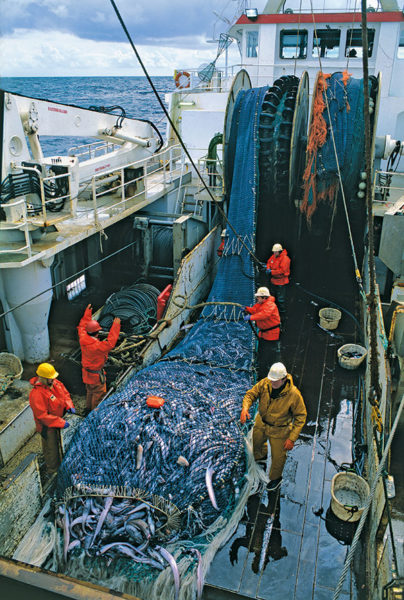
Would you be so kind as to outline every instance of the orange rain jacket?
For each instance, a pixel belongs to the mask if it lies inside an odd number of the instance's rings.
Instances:
[[[223,254],[223,252],[225,243],[224,238],[221,242],[221,243],[217,250],[217,254],[220,258]]]
[[[33,388],[30,393],[29,398],[30,405],[32,409],[36,426],[36,430],[40,433],[44,427],[63,428],[66,420],[62,418],[65,411],[74,407],[69,392],[62,382],[55,378],[52,388],[50,388],[39,381],[39,377],[33,377],[29,380]]]
[[[109,351],[115,347],[120,333],[120,323],[117,322],[112,324],[107,339],[103,341],[101,341],[87,333],[85,328],[87,323],[92,319],[92,313],[91,308],[86,308],[85,312],[77,327],[82,356],[82,379],[85,384],[100,384],[100,374],[96,371],[102,371],[108,356]],[[86,369],[96,372],[90,372]]]
[[[290,259],[287,254],[287,251],[284,249],[277,258],[274,253],[267,261],[267,269],[271,269],[271,283],[274,285],[285,285],[289,283],[290,267]]]
[[[261,304],[257,303],[251,307],[246,307],[246,312],[251,315],[251,321],[255,321],[259,329],[259,337],[271,341],[278,340],[280,335],[280,318],[278,309],[275,303],[275,299],[272,295],[267,300]],[[276,328],[265,331],[265,330],[276,326]]]

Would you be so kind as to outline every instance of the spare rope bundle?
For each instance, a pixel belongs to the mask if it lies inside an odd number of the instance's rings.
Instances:
[[[103,329],[109,329],[115,317],[120,317],[122,331],[131,334],[142,334],[148,332],[156,322],[157,316],[157,298],[160,293],[158,289],[149,284],[142,283],[133,285],[113,294],[106,300],[99,319],[100,324]]]

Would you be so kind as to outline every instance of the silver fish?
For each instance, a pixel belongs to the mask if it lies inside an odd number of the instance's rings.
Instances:
[[[64,514],[63,524],[64,534],[64,559],[66,563],[67,558],[67,554],[70,540],[70,535],[69,518],[69,514],[66,507],[65,505]]]
[[[92,540],[92,544],[93,544],[98,534],[101,529],[108,512],[112,504],[114,498],[113,496],[109,496],[106,500],[104,509],[102,511],[99,518]]]
[[[216,510],[219,510],[216,500],[212,482],[213,470],[210,466],[206,469],[205,478],[206,486],[208,491],[209,497],[213,506]]]
[[[142,463],[143,455],[143,447],[140,443],[137,448],[136,467],[137,470],[140,469]]]
[[[200,552],[196,548],[192,548],[191,551],[192,552],[196,555],[198,559],[197,578],[197,600],[201,600],[202,596],[204,581],[202,562],[202,557]]]
[[[180,577],[177,564],[173,556],[165,549],[160,546],[156,546],[155,548],[163,557],[169,564],[172,570],[174,579],[175,589],[175,600],[178,600],[180,587]]]

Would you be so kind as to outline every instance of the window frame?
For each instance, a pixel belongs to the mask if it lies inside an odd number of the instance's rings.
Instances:
[[[361,29],[357,27],[349,28],[346,31],[345,49],[344,54],[345,58],[362,58],[363,54],[363,50],[362,41],[362,33]],[[376,33],[376,29],[367,27],[368,47],[368,58],[372,58],[375,43]],[[352,45],[352,37],[350,32],[358,32],[360,39],[360,45]],[[355,57],[354,55],[348,56],[348,50],[350,53],[353,49],[356,52],[356,48],[361,48],[362,52],[356,53]],[[370,41],[370,34],[374,35]]]
[[[246,48],[245,50],[246,54],[246,58],[258,58],[259,40],[259,30],[257,29],[246,30]],[[249,43],[249,39],[252,34],[256,34],[256,44],[254,45]],[[249,53],[254,47],[255,49],[255,54],[249,54]]]
[[[316,45],[316,42],[319,37],[321,41],[321,35],[318,34],[321,32],[327,32],[332,33],[339,32],[338,41],[338,45],[333,47],[331,50],[337,49],[337,56],[326,56],[325,52],[330,48],[324,47],[324,54],[321,54],[320,50],[320,58],[327,60],[334,60],[339,58],[340,56],[342,44],[342,28],[332,28],[328,29],[324,28],[325,29],[317,29],[317,38],[314,29],[313,32],[313,40],[311,52],[311,58],[315,59],[319,57],[318,52],[315,56],[315,52],[320,47]]]
[[[308,29],[280,29],[279,46],[279,55],[280,59],[285,60],[306,60],[308,55],[309,41],[309,33]],[[288,35],[290,36],[292,35],[296,37],[299,36],[299,41],[301,36],[305,36],[305,45],[304,49],[305,53],[303,57],[300,54],[300,44],[296,44],[293,46],[284,46],[283,41],[284,37]],[[299,49],[299,56],[283,56],[282,52],[284,48],[296,48],[297,46]]]
[[[399,60],[403,60],[404,58],[404,28],[401,28],[399,32],[397,50],[396,54],[396,58]],[[400,52],[400,47],[402,50],[401,54]]]

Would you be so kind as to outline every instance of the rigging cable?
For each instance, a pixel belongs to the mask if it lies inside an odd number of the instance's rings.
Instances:
[[[60,285],[69,281],[88,270],[97,265],[119,253],[136,244],[137,241],[130,243],[114,252],[103,258],[97,261],[64,279],[51,286],[25,301],[5,311],[0,314],[0,318],[4,317],[8,314],[21,307],[44,294],[45,293],[54,289]]]
[[[331,117],[327,94],[324,90],[324,97],[327,111],[332,142],[334,150],[337,169],[343,203],[347,226],[353,260],[354,262],[355,274],[360,290],[361,295],[365,298],[365,293],[363,288],[362,279],[359,268],[354,246],[352,234],[347,207],[344,189],[336,145],[333,127]],[[318,46],[318,39],[316,25],[314,16],[312,0],[310,0],[314,29],[314,34]],[[318,55],[319,64],[320,68],[320,72],[324,75],[320,56]]]
[[[132,39],[130,34],[123,20],[114,0],[109,0],[123,29],[142,69],[160,105],[169,123],[177,137],[184,151],[201,182],[203,187],[206,191],[222,216],[230,228],[250,255],[253,261],[259,266],[260,262],[253,252],[248,247],[244,242],[228,219],[223,209],[220,204],[213,195],[204,180],[198,168],[195,163],[170,116],[166,107],[162,101],[152,81]]]
[[[373,388],[374,396],[370,394],[369,399],[370,403],[378,407],[379,401],[381,397],[381,388],[379,380],[379,372],[377,338],[377,323],[376,316],[377,310],[376,287],[376,275],[374,251],[374,235],[372,203],[371,188],[372,183],[371,176],[371,168],[372,164],[371,149],[370,117],[369,110],[369,90],[368,57],[367,14],[366,0],[361,0],[362,26],[362,43],[363,51],[362,62],[363,66],[364,96],[365,151],[366,191],[366,197],[368,228],[368,261],[369,283],[369,293],[367,297],[367,301],[370,313],[370,375],[371,391]]]

